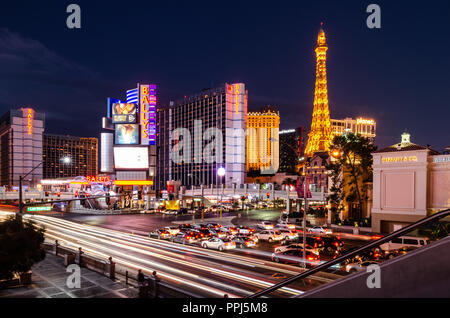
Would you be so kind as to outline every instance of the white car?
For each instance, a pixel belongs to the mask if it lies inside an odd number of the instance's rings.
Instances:
[[[263,229],[267,230],[275,228],[274,227],[272,223],[273,222],[264,221],[260,222],[262,223],[257,224],[257,227]]]
[[[397,250],[398,249],[405,247],[414,247],[418,248],[425,245],[429,244],[429,239],[425,237],[416,237],[404,236],[400,236],[400,237],[393,239],[393,240],[386,243],[380,245],[380,248],[385,251]]]
[[[349,273],[357,272],[361,271],[365,271],[367,267],[374,264],[378,266],[379,262],[371,261],[363,261],[365,262],[357,263],[351,263],[346,265],[345,267],[345,271]]]
[[[288,250],[295,249],[303,249],[303,244],[288,244],[290,245],[279,246],[275,247],[274,252],[275,253],[280,253],[284,252]],[[306,251],[309,252],[314,253],[312,254],[318,255],[320,254],[318,250],[314,248],[307,244],[306,247]]]
[[[214,237],[210,239],[202,242],[202,246],[203,248],[207,248],[216,249],[220,251],[227,249],[232,249],[236,248],[236,243],[228,239],[222,239],[215,237]]]
[[[257,237],[259,241],[260,240],[265,240],[269,242],[278,241],[280,241],[284,239],[284,238],[279,231],[271,230],[264,230],[260,232],[255,234],[255,237]]]
[[[287,241],[296,239],[298,237],[298,233],[289,229],[277,229],[277,231],[281,233],[282,237]]]
[[[163,229],[167,231],[173,236],[179,233],[180,231],[181,230],[177,227],[164,227]]]
[[[315,226],[311,228],[310,227],[309,232],[313,233],[328,234],[332,234],[332,231],[330,229],[321,227],[322,226]]]

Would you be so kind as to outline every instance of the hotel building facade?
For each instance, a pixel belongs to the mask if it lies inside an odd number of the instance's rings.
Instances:
[[[403,133],[401,142],[377,151],[373,152],[373,196],[372,217],[372,230],[376,232],[389,233],[421,219],[432,213],[445,209],[450,208],[450,154],[441,154],[429,148],[411,142],[409,133]]]
[[[279,167],[279,129],[280,119],[279,112],[272,107],[266,107],[259,112],[249,112],[247,115],[247,171],[256,170],[263,174],[273,174],[277,172]]]
[[[245,131],[247,127],[247,98],[248,94],[243,83],[227,84],[217,88],[204,90],[200,93],[189,96],[166,107],[157,109],[157,156],[156,189],[160,191],[166,189],[168,181],[179,181],[182,186],[216,185],[233,183],[240,184],[245,183],[246,162],[245,157]],[[216,174],[219,168],[225,168],[225,176],[221,177]]]
[[[31,108],[22,108],[14,110],[10,110],[0,118],[0,186],[5,186],[9,188],[19,187],[19,177],[25,175],[30,172],[34,167],[39,166],[25,178],[23,185],[25,189],[34,187],[43,178],[42,157],[42,137],[44,129],[45,119],[45,114],[37,112]]]
[[[86,138],[63,135],[43,134],[43,177],[46,179],[52,179],[73,177],[80,176],[97,176],[98,170],[98,138]],[[68,158],[71,160],[67,163],[63,162],[63,158]]]
[[[347,132],[350,132],[355,134],[359,134],[364,137],[369,138],[373,142],[376,136],[376,123],[374,119],[359,118],[355,119],[346,117],[348,118],[342,119],[330,119],[331,122],[331,126],[333,137],[337,135],[341,135]]]

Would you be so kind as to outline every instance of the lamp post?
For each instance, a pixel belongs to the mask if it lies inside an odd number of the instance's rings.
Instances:
[[[226,172],[225,168],[221,167],[217,169],[217,174],[221,179],[222,182],[222,178],[225,176]],[[221,183],[222,185],[222,191],[220,195],[220,219],[222,219],[222,209],[223,191],[223,183]]]
[[[306,269],[306,224],[307,204],[307,195],[306,168],[305,170],[306,166],[307,165],[303,166],[304,184],[303,183],[304,189],[304,193],[303,191],[304,197],[304,212],[302,224],[303,236],[303,258],[304,262],[303,263],[304,268]]]
[[[16,215],[16,219],[17,218],[21,220],[22,218],[24,205],[23,204],[23,194],[22,196],[23,188],[23,180],[31,173],[40,166],[43,162],[41,161],[40,163],[33,168],[26,174],[23,176],[19,176],[19,211]],[[64,164],[70,164],[71,162],[71,158],[66,156],[60,159]]]
[[[201,181],[200,183],[200,181],[197,176],[196,177],[193,173],[189,173],[188,176],[190,176],[193,181],[193,178],[194,176],[199,183],[201,192],[201,220],[203,223],[204,219],[204,211],[203,206],[204,202],[203,195],[203,186]],[[193,182],[191,182],[192,199],[193,197],[194,199],[194,193]],[[193,214],[193,224],[195,224],[195,211]]]

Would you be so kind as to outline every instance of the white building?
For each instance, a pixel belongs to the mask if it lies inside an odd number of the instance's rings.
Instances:
[[[10,110],[0,118],[0,185],[11,187],[19,187],[19,177],[25,175],[31,171],[34,167],[39,166],[24,179],[24,188],[32,187],[38,183],[43,178],[42,165],[42,139],[45,117],[43,113],[37,113],[31,108],[22,108],[15,110]]]

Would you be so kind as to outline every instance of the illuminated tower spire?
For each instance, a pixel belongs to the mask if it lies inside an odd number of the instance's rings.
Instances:
[[[327,48],[325,33],[321,27],[319,31],[316,48],[315,49],[317,62],[316,69],[316,75],[315,90],[313,114],[310,132],[308,136],[308,142],[305,151],[306,157],[310,157],[316,152],[329,151],[329,145],[332,140],[332,135],[329,111],[327,87],[326,68],[326,54]]]

